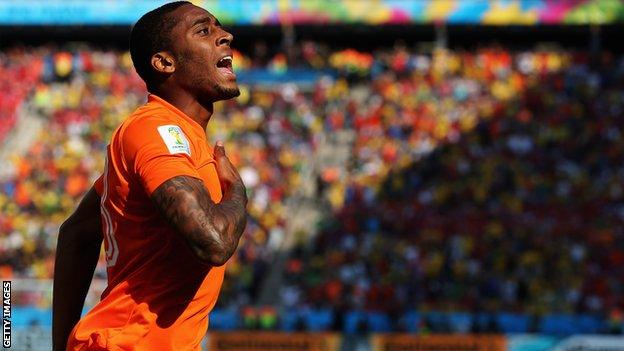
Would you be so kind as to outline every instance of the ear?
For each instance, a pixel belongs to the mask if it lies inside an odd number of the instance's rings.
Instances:
[[[170,53],[162,51],[164,52],[159,52],[155,54],[151,57],[151,65],[157,72],[169,74],[173,73],[175,70],[175,61],[173,56]]]

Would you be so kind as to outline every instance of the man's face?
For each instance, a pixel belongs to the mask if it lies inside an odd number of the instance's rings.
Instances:
[[[236,76],[232,68],[232,52],[230,45],[233,39],[232,35],[223,29],[217,19],[206,10],[192,5],[184,5],[174,11],[172,15],[178,17],[179,21],[172,31],[173,54],[176,58],[176,67],[174,76],[180,85],[192,92],[200,101],[211,102],[233,98],[240,94],[236,80]]]

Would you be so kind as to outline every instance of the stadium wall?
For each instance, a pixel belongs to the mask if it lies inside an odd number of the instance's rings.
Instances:
[[[579,351],[621,351],[624,344],[624,336],[589,335],[581,335],[569,337],[557,337],[535,334],[483,335],[420,335],[398,334],[346,335],[332,333],[290,333],[268,332],[209,332],[201,345],[205,351],[269,351],[273,350],[312,351],[479,351]],[[46,351],[51,349],[51,333],[48,328],[34,327],[14,329],[11,350],[20,351]]]

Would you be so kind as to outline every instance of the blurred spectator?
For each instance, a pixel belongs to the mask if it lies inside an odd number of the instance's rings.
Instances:
[[[251,58],[237,52],[234,65],[240,70],[264,68],[281,75],[293,67],[334,70],[334,76],[321,78],[309,90],[290,84],[265,87],[242,86],[240,98],[217,105],[208,132],[210,140],[223,139],[248,188],[250,220],[242,244],[229,265],[220,305],[239,308],[246,328],[274,329],[278,321],[277,309],[253,307],[290,221],[287,200],[312,180],[317,186],[318,198],[329,212],[315,238],[302,235],[300,244],[287,261],[279,293],[281,309],[302,307],[334,309],[340,316],[346,311],[380,311],[396,317],[411,309],[422,311],[519,312],[534,315],[557,312],[599,314],[623,310],[624,258],[622,187],[624,60],[606,55],[600,69],[593,69],[583,54],[571,51],[545,50],[513,51],[495,46],[469,51],[437,50],[429,54],[413,52],[403,46],[368,53],[349,49],[332,52],[318,43],[304,42],[294,55],[270,55],[260,42]],[[145,100],[146,93],[125,52],[87,47],[66,51],[53,48],[13,49],[0,55],[0,118],[10,131],[20,105],[31,106],[46,119],[46,127],[25,156],[15,159],[15,177],[0,182],[0,272],[4,278],[51,278],[57,229],[102,170],[106,141],[119,122]],[[310,180],[305,161],[320,154],[325,146],[335,158],[345,146],[348,162],[318,164]],[[432,322],[423,318],[420,330],[424,333],[436,328]],[[50,301],[23,297],[26,302],[49,307]],[[95,276],[105,277],[105,264],[99,263]],[[621,313],[612,312],[609,319],[621,325]],[[326,135],[336,136],[335,145],[326,141]]]

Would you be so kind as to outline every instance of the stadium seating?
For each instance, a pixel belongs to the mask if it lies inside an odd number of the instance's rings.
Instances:
[[[318,232],[302,233],[298,247],[289,258],[277,296],[278,328],[291,331],[341,329],[345,332],[406,330],[411,332],[492,331],[520,333],[536,331],[563,336],[581,331],[602,332],[610,312],[624,308],[620,298],[624,279],[624,252],[622,228],[622,123],[624,76],[622,57],[604,54],[599,70],[583,54],[569,50],[515,50],[498,47],[487,47],[468,51],[437,50],[432,53],[409,52],[404,47],[368,53],[351,51],[326,52],[259,67],[252,56],[239,59],[240,76],[265,85],[243,85],[240,99],[219,104],[208,131],[211,140],[222,138],[249,189],[251,218],[240,249],[229,264],[220,304],[211,317],[211,326],[219,331],[245,327],[243,309],[258,304],[258,295],[287,226],[291,199],[310,184],[316,201],[325,211]],[[0,75],[0,91],[18,77],[29,82],[10,106],[8,120],[18,119],[16,105],[27,105],[47,120],[47,126],[26,155],[14,161],[17,172],[12,179],[0,181],[0,270],[4,277],[51,279],[57,228],[102,169],[105,141],[117,124],[145,99],[145,91],[125,52],[92,48],[69,51],[51,48],[16,49],[7,57],[9,74]],[[50,323],[38,310],[26,306],[17,323]],[[304,161],[320,155],[327,146],[332,150],[311,172]],[[23,297],[26,304],[50,308],[50,298]],[[25,78],[18,61],[41,67]],[[105,278],[105,263],[99,262],[95,277]],[[349,162],[334,162],[345,147]],[[299,84],[275,85],[296,78]],[[248,327],[261,328],[256,321]]]

